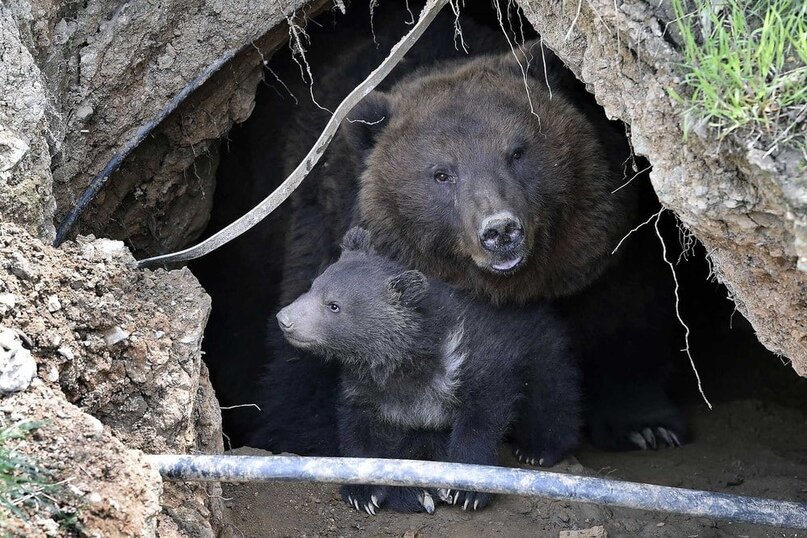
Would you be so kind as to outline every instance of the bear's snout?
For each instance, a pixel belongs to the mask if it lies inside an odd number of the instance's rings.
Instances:
[[[280,327],[284,331],[292,329],[293,325],[293,321],[286,308],[280,310],[276,316]]]
[[[509,212],[501,212],[484,219],[482,224],[478,232],[480,241],[483,248],[490,252],[508,251],[516,248],[520,246],[524,239],[524,229],[520,220]]]

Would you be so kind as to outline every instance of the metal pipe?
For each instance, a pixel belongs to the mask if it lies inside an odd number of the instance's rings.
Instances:
[[[165,455],[152,455],[147,457],[167,480],[245,482],[268,481],[308,481],[344,484],[368,484],[455,489],[530,496],[607,505],[736,521],[755,524],[807,529],[807,504],[597,478],[576,476],[546,471],[466,464],[388,459],[279,456]]]

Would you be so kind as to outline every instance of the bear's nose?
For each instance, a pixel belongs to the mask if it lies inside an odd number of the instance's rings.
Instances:
[[[287,331],[293,327],[293,322],[291,318],[285,308],[278,312],[276,317],[280,326],[282,330]]]
[[[516,247],[523,241],[523,227],[519,219],[508,212],[504,212],[486,218],[483,222],[479,232],[480,241],[483,247],[489,251],[494,251]]]

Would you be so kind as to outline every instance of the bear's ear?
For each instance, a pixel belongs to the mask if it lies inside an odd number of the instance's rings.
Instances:
[[[356,226],[348,230],[342,240],[341,247],[343,251],[353,251],[364,252],[369,254],[373,254],[374,250],[372,247],[370,232],[364,228]]]
[[[425,276],[421,272],[414,270],[408,270],[389,278],[387,281],[391,304],[400,304],[407,307],[416,306],[425,296],[428,289],[428,281]]]
[[[379,135],[389,122],[391,106],[388,97],[380,92],[372,91],[354,107],[342,124],[342,128],[345,138],[361,160],[365,159],[373,148]]]

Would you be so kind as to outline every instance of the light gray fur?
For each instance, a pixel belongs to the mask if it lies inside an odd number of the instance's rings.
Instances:
[[[411,383],[391,383],[386,387],[387,392],[378,410],[381,419],[394,425],[417,428],[440,428],[449,426],[453,417],[453,411],[457,404],[456,389],[460,384],[461,370],[467,355],[463,342],[464,326],[461,320],[454,329],[448,332],[440,348],[440,361],[442,368],[436,371],[426,386],[418,386]],[[346,392],[346,397],[350,398],[350,393]]]

